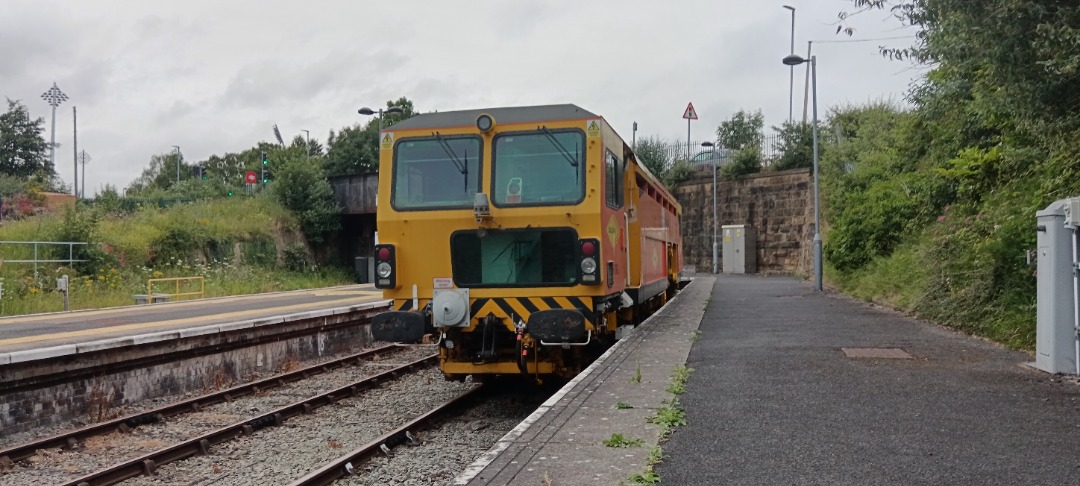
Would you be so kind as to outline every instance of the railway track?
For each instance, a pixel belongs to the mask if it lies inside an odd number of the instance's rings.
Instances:
[[[250,436],[260,429],[284,424],[287,420],[303,414],[311,414],[317,409],[357,395],[363,391],[377,386],[404,373],[425,367],[435,366],[437,355],[430,355],[325,393],[320,394],[212,431],[139,457],[106,468],[65,483],[66,486],[87,486],[110,485],[141,475],[154,475],[161,466],[197,455],[211,454],[211,448],[243,436]]]
[[[150,410],[86,426],[4,449],[0,449],[0,467],[7,468],[34,455],[41,449],[76,449],[89,438],[117,432],[126,433],[141,425],[158,423],[177,415],[199,410],[247,396],[260,393],[320,374],[375,358],[384,356],[403,348],[395,345],[388,345],[264,379],[170,404]]]
[[[79,445],[39,452],[49,458],[41,463],[26,459],[19,462],[23,474],[0,472],[0,485],[38,484],[92,485],[121,483],[134,485],[187,484],[326,484],[338,480],[345,484],[444,484],[538,406],[546,396],[531,387],[502,386],[481,388],[442,379],[429,348],[392,346],[372,350],[293,372],[33,442],[40,445],[65,446],[69,435]],[[336,374],[360,362],[367,371],[352,370],[355,381],[336,380],[337,385],[320,393],[304,393],[314,381],[327,380],[328,369]],[[193,417],[212,413],[231,420],[208,425]],[[134,447],[130,444],[148,440],[157,441],[153,447]],[[4,451],[31,450],[28,443]],[[278,395],[266,395],[274,387]]]
[[[92,425],[68,431],[0,450],[0,457],[6,458],[0,466],[0,485],[69,483],[70,479],[123,459],[144,455],[148,452],[157,451],[164,445],[194,436],[202,436],[204,432],[246,417],[242,422],[252,427],[264,427],[265,414],[250,415],[251,411],[278,407],[283,404],[299,403],[302,410],[310,410],[349,395],[354,391],[369,388],[410,369],[433,366],[433,356],[429,347],[392,345],[369,350],[260,380]],[[386,370],[397,362],[406,364]]]
[[[381,454],[389,456],[393,448],[403,444],[417,442],[415,434],[424,429],[432,426],[449,416],[459,413],[471,405],[482,390],[483,386],[476,386],[462,394],[436,407],[391,431],[360,447],[341,456],[313,472],[292,483],[293,486],[318,486],[330,484],[341,478],[357,474],[359,465]]]

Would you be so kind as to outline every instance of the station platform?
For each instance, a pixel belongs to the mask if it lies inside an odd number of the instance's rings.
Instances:
[[[664,458],[653,469],[663,483],[684,486],[728,484],[1080,484],[1080,387],[1075,378],[1050,375],[1024,366],[1032,357],[834,293],[813,291],[810,283],[792,278],[724,275],[697,278],[677,298],[567,386],[455,480],[455,484],[547,484],[552,486],[590,484],[650,484],[629,479],[645,470],[651,448],[659,439],[657,426],[645,420],[673,396],[666,390],[672,371],[682,364],[694,369],[678,402],[689,421],[660,444]],[[604,446],[613,434],[622,434],[625,447]]]
[[[15,352],[130,336],[150,332],[168,331],[257,319],[367,303],[382,300],[382,292],[367,284],[334,287],[319,289],[226,297],[80,311],[19,316],[0,319],[0,356]]]

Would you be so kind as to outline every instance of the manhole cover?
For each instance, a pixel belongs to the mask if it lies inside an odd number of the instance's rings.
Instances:
[[[902,349],[898,348],[840,348],[848,358],[894,359],[913,359],[913,357]]]

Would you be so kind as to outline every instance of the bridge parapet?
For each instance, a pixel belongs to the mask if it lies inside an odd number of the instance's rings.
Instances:
[[[330,177],[329,181],[333,189],[335,198],[338,204],[342,209],[342,214],[376,214],[376,197],[378,185],[378,173],[370,173],[344,175]]]

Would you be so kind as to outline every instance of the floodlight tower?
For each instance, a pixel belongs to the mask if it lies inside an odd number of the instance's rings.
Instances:
[[[50,140],[50,163],[55,171],[55,149],[56,145],[55,140],[56,109],[59,105],[68,100],[68,98],[58,87],[54,81],[53,86],[47,91],[40,96],[52,107],[51,133]]]

